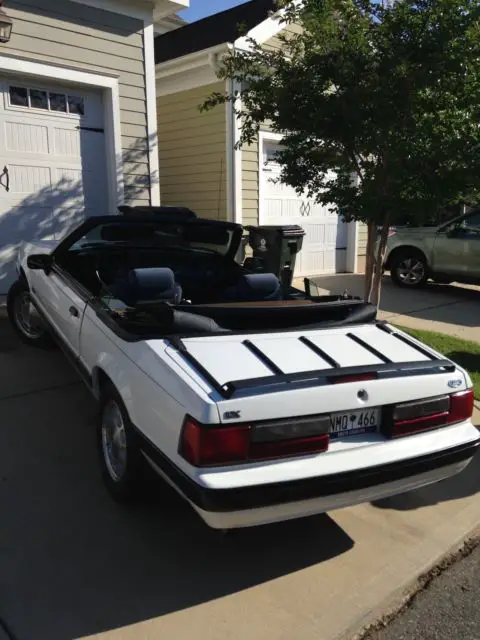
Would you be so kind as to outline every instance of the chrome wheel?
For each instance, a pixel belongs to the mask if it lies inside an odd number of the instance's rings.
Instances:
[[[43,336],[44,332],[41,321],[35,308],[31,301],[30,295],[29,291],[25,290],[15,297],[14,304],[14,316],[18,327],[27,338],[34,340],[41,338]]]
[[[401,261],[396,268],[397,275],[400,282],[408,286],[415,286],[422,282],[425,278],[425,265],[419,258],[408,258]]]
[[[127,468],[127,441],[124,420],[119,405],[111,398],[105,406],[103,410],[101,429],[102,450],[107,470],[110,476],[114,482],[119,482],[124,478]]]

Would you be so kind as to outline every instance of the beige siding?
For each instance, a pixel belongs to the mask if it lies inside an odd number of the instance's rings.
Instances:
[[[243,209],[243,225],[258,225],[259,207],[259,146],[257,140],[251,145],[243,148],[242,153],[242,187]]]
[[[358,225],[357,248],[358,246],[358,256],[365,256],[366,254],[367,243],[368,235],[368,229],[367,225],[363,223],[359,223]]]
[[[257,225],[259,218],[259,146],[257,140],[252,145],[242,148],[242,186],[243,208],[243,225]],[[273,49],[280,48],[282,44],[277,35],[276,36],[265,43],[264,47],[268,49]],[[290,25],[283,31],[289,33],[295,33],[299,31],[300,27],[296,25]],[[261,129],[268,131],[270,129],[267,122]]]
[[[9,0],[7,13],[14,19],[14,28],[11,41],[1,49],[2,53],[20,58],[71,66],[80,70],[118,75],[120,83],[120,98],[123,150],[125,165],[125,196],[129,203],[146,203],[149,199],[149,169],[146,139],[147,134],[145,84],[143,45],[143,22],[110,12],[89,7],[67,0]]]
[[[288,37],[302,32],[302,27],[296,24],[292,24],[287,26],[281,33],[281,37]],[[283,42],[281,40],[278,35],[273,37],[264,44],[262,48],[269,49],[279,49],[283,46]]]
[[[227,220],[226,118],[226,109],[223,105],[202,114],[197,107],[214,91],[222,92],[225,88],[223,81],[205,86],[164,96],[158,98],[157,103],[160,166],[160,180],[162,199],[162,204],[187,206],[203,217]]]

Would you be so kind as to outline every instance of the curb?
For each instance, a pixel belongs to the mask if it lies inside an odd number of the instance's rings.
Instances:
[[[354,635],[350,635],[349,640],[370,640],[381,637],[382,629],[384,629],[399,616],[403,615],[414,602],[416,597],[423,591],[427,590],[432,581],[462,559],[468,557],[480,544],[480,527],[476,527],[461,543],[455,544],[425,571],[412,580],[409,586],[405,587],[388,600],[383,607],[383,613],[377,616],[376,620],[372,620],[369,624],[364,625],[362,629]]]

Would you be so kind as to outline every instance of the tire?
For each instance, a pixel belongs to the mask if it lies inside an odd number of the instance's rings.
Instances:
[[[396,285],[405,288],[419,288],[425,285],[428,278],[428,265],[425,257],[421,252],[406,250],[393,255],[390,261],[390,272],[392,280]]]
[[[13,328],[21,341],[30,346],[45,349],[50,349],[54,347],[53,339],[44,325],[29,302],[30,292],[28,284],[24,278],[19,278],[10,288],[7,297],[7,311],[10,322]]]
[[[140,498],[146,464],[139,447],[138,436],[131,422],[126,408],[118,392],[111,383],[107,383],[102,390],[97,425],[97,445],[102,479],[111,496],[119,503],[130,503],[135,502]]]

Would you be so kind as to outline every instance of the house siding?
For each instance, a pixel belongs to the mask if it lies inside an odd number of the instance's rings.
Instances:
[[[243,225],[259,225],[259,171],[260,167],[259,158],[259,144],[258,139],[250,145],[242,147],[242,186],[243,208]],[[282,43],[278,35],[265,42],[263,48],[271,50],[282,48]],[[302,30],[299,25],[288,25],[281,33],[287,35],[297,33]],[[266,122],[261,130],[269,131],[269,127]]]
[[[197,108],[212,92],[225,92],[225,82],[218,82],[207,85],[159,97],[157,101],[160,177],[162,204],[173,206],[177,205],[189,207],[202,217],[213,219],[227,220],[227,123],[225,106],[219,106],[210,111],[202,113]]]
[[[150,178],[147,137],[145,77],[143,37],[143,22],[133,18],[63,0],[8,0],[8,14],[14,19],[14,29],[10,42],[2,47],[2,53],[20,58],[70,67],[83,71],[118,76],[119,84],[125,188],[125,201],[131,204],[147,204],[150,200],[149,182]]]

